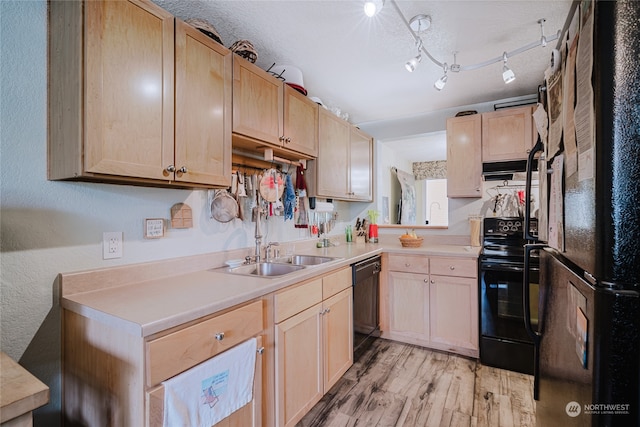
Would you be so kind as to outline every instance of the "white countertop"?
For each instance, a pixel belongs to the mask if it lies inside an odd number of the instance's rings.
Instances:
[[[145,337],[164,330],[260,297],[283,288],[351,264],[383,252],[396,253],[407,253],[434,256],[478,257],[480,248],[460,245],[426,244],[419,248],[403,248],[396,240],[378,244],[343,244],[327,248],[309,248],[298,250],[295,254],[330,256],[338,259],[321,265],[308,267],[286,275],[269,278],[234,275],[212,268],[146,280],[144,274],[132,275],[137,278],[131,283],[124,283],[119,286],[102,287],[97,282],[95,289],[61,296],[61,304],[63,308],[125,330],[134,335]],[[86,275],[87,282],[95,282],[95,272],[61,274],[62,284],[67,276],[74,276],[74,281]]]

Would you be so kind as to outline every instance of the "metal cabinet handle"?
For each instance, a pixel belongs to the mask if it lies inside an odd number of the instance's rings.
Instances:
[[[435,280],[432,279],[430,282],[430,283],[435,284]]]
[[[218,332],[220,333],[216,333],[214,336],[216,340],[221,341],[224,339],[225,335],[225,333],[223,332]]]
[[[291,138],[290,137],[286,137],[285,141],[286,143],[290,143],[291,142]]]
[[[409,263],[405,263],[405,267],[409,267],[412,265]]]
[[[261,355],[263,354],[265,349],[264,347],[261,347],[257,349],[257,353]]]
[[[166,169],[166,171],[171,172],[175,172],[176,170],[175,166],[173,165],[169,165]]]
[[[279,141],[283,142],[285,141],[285,137],[284,135],[279,137]]]
[[[423,281],[426,283],[430,282],[429,281],[429,279],[424,279]]]
[[[327,308],[325,311],[325,313],[329,313],[331,311],[330,308]]]
[[[178,168],[178,172],[183,173],[183,174],[188,172],[188,169],[184,166],[182,166],[179,170]]]
[[[455,270],[455,268],[453,265],[449,267],[451,271],[452,270]]]

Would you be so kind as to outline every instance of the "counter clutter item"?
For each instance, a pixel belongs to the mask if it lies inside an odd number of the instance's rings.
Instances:
[[[421,237],[416,235],[414,230],[410,232],[408,231],[404,234],[399,237],[402,247],[407,247],[414,248],[421,247],[423,243],[424,239]]]

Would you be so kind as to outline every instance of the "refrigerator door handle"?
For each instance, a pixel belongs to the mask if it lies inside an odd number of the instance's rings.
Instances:
[[[524,257],[523,298],[523,308],[525,328],[527,332],[533,341],[534,345],[534,399],[539,401],[539,385],[540,377],[539,368],[541,331],[534,331],[531,321],[530,296],[530,263],[531,251],[536,250],[540,250],[548,246],[544,244],[524,244],[525,253]],[[542,325],[540,319],[538,325]]]
[[[530,220],[531,216],[531,192],[532,182],[533,166],[535,159],[535,155],[539,152],[543,152],[544,146],[540,137],[539,136],[536,143],[529,153],[527,160],[525,191],[525,214],[524,235],[526,240],[536,242],[540,242],[537,236],[531,234]]]

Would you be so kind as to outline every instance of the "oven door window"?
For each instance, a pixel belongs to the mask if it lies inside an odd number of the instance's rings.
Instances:
[[[481,290],[481,331],[483,336],[487,336],[512,340],[532,342],[524,327],[523,306],[523,272],[521,266],[498,266],[494,264],[490,266],[481,266],[480,278]],[[531,317],[532,325],[537,326],[538,278],[538,270],[534,269],[531,273],[530,298],[531,304]]]

